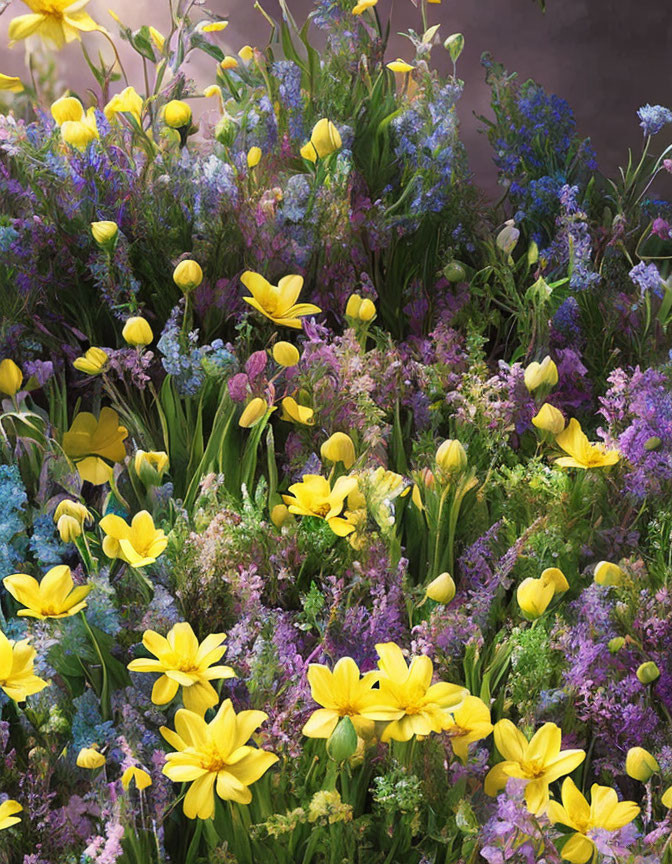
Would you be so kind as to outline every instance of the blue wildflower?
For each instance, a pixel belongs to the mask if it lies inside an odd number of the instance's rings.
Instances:
[[[652,136],[660,132],[663,127],[672,122],[672,111],[664,106],[647,104],[638,109],[637,114],[640,120],[640,125],[645,136]]]

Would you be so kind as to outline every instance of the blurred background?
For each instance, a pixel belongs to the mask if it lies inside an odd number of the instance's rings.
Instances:
[[[488,51],[523,80],[533,77],[548,91],[567,99],[575,113],[579,135],[591,137],[601,170],[612,175],[627,159],[628,146],[638,152],[643,141],[635,110],[644,103],[670,104],[669,50],[672,45],[672,16],[667,2],[632,0],[549,0],[545,15],[532,0],[443,0],[442,4],[428,6],[430,23],[440,23],[442,39],[455,32],[462,32],[467,43],[458,65],[458,75],[466,82],[460,110],[462,134],[478,182],[491,196],[497,193],[490,149],[475,115],[488,112],[489,93],[480,62],[481,52]],[[265,45],[269,28],[251,0],[209,0],[208,9],[229,19],[229,27],[219,35],[221,48],[235,54],[245,43]],[[92,0],[86,8],[98,22],[115,32],[115,25],[107,10],[111,7],[132,29],[148,23],[166,32],[167,0]],[[382,20],[391,12],[393,26],[388,58],[411,56],[411,44],[397,33],[411,27],[421,30],[419,13],[410,0],[379,0],[378,8]],[[24,45],[7,48],[7,29],[10,18],[30,11],[21,0],[11,0],[0,17],[0,71],[6,74],[25,74]],[[64,84],[81,89],[89,77],[78,44],[66,46],[58,60]],[[188,70],[201,86],[214,80],[214,61],[201,54]],[[295,19],[302,21],[313,6],[312,0],[287,0]],[[84,37],[92,54],[99,46],[106,56],[111,51],[102,37],[92,34]],[[441,46],[434,48],[432,62],[447,69],[449,60]],[[276,0],[263,0],[264,9],[275,18],[281,17]],[[122,42],[122,57],[133,53]]]

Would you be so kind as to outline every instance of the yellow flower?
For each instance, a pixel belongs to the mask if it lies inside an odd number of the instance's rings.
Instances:
[[[127,454],[124,442],[128,435],[127,429],[120,424],[117,412],[107,406],[101,410],[98,421],[90,412],[80,412],[74,419],[69,431],[64,434],[62,444],[65,454],[74,462],[81,477],[95,485],[100,485],[108,481],[112,475],[112,469],[104,460],[115,462],[122,462]]]
[[[532,419],[533,425],[540,430],[548,432],[555,436],[562,432],[565,427],[565,421],[561,411],[546,402]]]
[[[100,527],[106,535],[103,541],[103,551],[108,558],[119,558],[131,566],[137,568],[143,567],[152,563],[160,556],[167,546],[167,539],[163,530],[155,528],[152,516],[144,510],[137,513],[133,518],[130,526],[120,517],[114,514],[109,514],[100,521]]]
[[[186,294],[200,285],[203,279],[203,272],[198,262],[191,259],[185,259],[178,264],[173,273],[173,279],[176,285]]]
[[[280,279],[278,286],[274,286],[259,274],[251,271],[246,271],[241,277],[242,284],[251,292],[252,297],[246,297],[242,299],[277,325],[301,329],[301,317],[320,313],[321,309],[313,304],[296,302],[303,287],[303,278],[299,275],[289,275]]]
[[[260,162],[262,154],[261,147],[255,146],[250,148],[247,155],[247,162],[248,168],[252,169]]]
[[[147,451],[139,450],[134,454],[133,464],[134,472],[138,476],[145,486],[159,486],[163,476],[169,465],[169,456],[163,451]]]
[[[640,665],[636,671],[637,678],[641,683],[645,685],[654,683],[660,676],[660,670],[654,661],[646,661]]]
[[[625,576],[624,571],[616,564],[605,561],[600,561],[596,566],[594,572],[594,581],[598,584],[605,586],[618,586],[622,584]]]
[[[528,577],[518,586],[516,594],[517,601],[521,610],[527,618],[533,620],[540,617],[545,612],[555,593],[555,587],[552,581],[539,578]]]
[[[607,450],[600,444],[591,444],[582,430],[580,425],[576,419],[572,418],[569,422],[567,428],[556,437],[556,442],[560,448],[570,455],[556,459],[556,464],[562,467],[574,467],[584,469],[609,466],[617,463],[621,457],[617,450]]]
[[[362,298],[358,293],[353,293],[347,300],[345,313],[347,317],[366,323],[368,323],[376,317],[376,308],[374,303],[368,298]]]
[[[164,738],[178,751],[167,754],[163,773],[172,780],[179,783],[193,781],[184,798],[183,811],[188,818],[210,819],[214,813],[214,790],[220,798],[248,805],[253,798],[248,787],[262,776],[279,759],[276,755],[260,748],[247,745],[250,736],[269,716],[262,711],[242,711],[236,716],[231,701],[227,699],[222,704],[215,718],[208,724],[199,715],[185,709],[178,710],[175,716],[175,732],[164,727],[160,730]]]
[[[238,53],[241,58],[244,62],[247,62],[253,58],[254,54],[254,49],[248,45],[244,45]]]
[[[289,486],[289,494],[282,497],[290,512],[297,515],[312,516],[325,519],[334,533],[340,536],[348,536],[355,528],[339,515],[343,508],[345,500],[357,485],[357,479],[352,477],[339,477],[331,490],[328,480],[319,475],[308,474],[303,476],[302,481]]]
[[[66,515],[62,515],[57,522],[57,530],[61,539],[65,543],[74,542],[82,533],[82,525],[74,516]]]
[[[121,778],[122,788],[127,791],[130,786],[131,782],[135,781],[136,786],[140,791],[152,785],[151,775],[142,769],[135,766],[129,766],[123,773]]]
[[[365,716],[374,720],[389,721],[381,737],[381,741],[407,741],[416,735],[425,736],[433,732],[439,733],[450,721],[450,714],[461,705],[468,691],[460,686],[444,682],[432,684],[433,666],[431,659],[425,655],[414,657],[409,668],[400,647],[393,642],[376,644],[376,650],[380,658],[378,664],[381,674],[379,683],[380,691],[378,704],[366,710]]]
[[[163,53],[165,45],[165,38],[161,32],[157,29],[150,25],[148,29],[152,40],[155,46],[160,53]]]
[[[103,109],[106,118],[110,121],[116,119],[118,114],[129,113],[136,121],[140,125],[142,121],[142,113],[144,102],[142,98],[132,86],[128,86],[118,94],[114,95],[108,102]]]
[[[591,785],[591,800],[590,805],[578,789],[572,779],[568,777],[563,782],[561,793],[562,797],[562,805],[555,801],[550,802],[548,808],[548,817],[552,823],[560,823],[573,829],[576,833],[572,834],[562,848],[562,857],[573,864],[585,864],[594,856],[595,844],[586,835],[593,829],[616,831],[634,820],[641,810],[635,802],[627,801],[619,802],[616,791],[612,788],[595,784]]]
[[[239,419],[238,423],[241,428],[251,428],[261,421],[266,415],[269,410],[268,404],[266,400],[260,397],[254,397],[245,407]]]
[[[109,220],[97,221],[91,223],[92,234],[97,244],[102,247],[111,246],[116,240],[118,233],[118,226],[116,222]]]
[[[6,829],[20,822],[20,818],[15,815],[23,810],[22,805],[13,799],[6,799],[0,806],[0,830]]]
[[[541,363],[535,361],[529,364],[524,371],[524,382],[528,390],[532,392],[541,386],[552,387],[558,383],[558,373],[556,363],[547,355]]]
[[[83,526],[85,522],[90,523],[94,520],[89,511],[82,503],[68,499],[63,499],[58,505],[54,513],[54,522],[57,523],[62,516],[67,515],[74,518]]]
[[[85,600],[92,586],[88,585],[74,586],[70,568],[65,565],[59,565],[50,569],[39,582],[29,575],[21,573],[13,574],[3,579],[4,586],[13,597],[27,608],[18,610],[17,615],[36,618],[42,620],[49,618],[65,618],[76,614],[88,605]]]
[[[663,794],[661,798],[661,804],[668,809],[672,809],[672,786],[669,786]]]
[[[308,406],[299,405],[293,397],[284,397],[281,402],[282,410],[281,419],[303,425],[314,426],[314,410]]]
[[[352,14],[356,15],[360,15],[367,9],[371,8],[377,4],[378,0],[360,0],[355,6],[352,11]]]
[[[202,32],[206,33],[215,32],[221,32],[228,26],[229,22],[225,20],[220,21],[216,21],[205,24],[201,27]]]
[[[311,738],[329,738],[342,717],[349,717],[353,724],[358,735],[363,738],[371,737],[374,730],[374,721],[363,716],[363,712],[371,708],[379,703],[379,691],[371,689],[380,677],[379,672],[371,671],[361,676],[359,668],[352,658],[345,657],[338,660],[331,672],[327,666],[319,664],[310,664],[307,676],[313,700],[323,707],[314,711],[302,729],[304,735]]]
[[[552,584],[554,588],[554,593],[562,593],[568,590],[570,586],[563,572],[558,568],[546,568],[540,575],[541,580]]]
[[[103,349],[96,347],[91,347],[86,351],[84,355],[74,360],[73,365],[77,370],[92,376],[100,374],[104,371],[109,359],[108,355]]]
[[[18,365],[10,358],[6,358],[0,362],[0,392],[13,397],[19,390],[23,381],[23,373]]]
[[[49,685],[49,683],[34,675],[34,659],[36,655],[35,649],[31,647],[27,639],[16,642],[10,642],[0,630],[0,687],[9,698],[17,702],[23,702],[28,696],[36,694]]]
[[[171,100],[164,106],[163,118],[167,126],[177,129],[187,126],[191,123],[192,113],[190,106],[186,103],[180,100]]]
[[[333,463],[342,462],[346,471],[350,469],[356,460],[356,456],[354,444],[350,436],[342,432],[335,432],[321,445],[320,454],[323,462],[329,462]]]
[[[152,700],[155,704],[164,705],[172,700],[181,685],[184,705],[187,709],[202,715],[219,701],[219,697],[210,681],[235,677],[235,673],[230,666],[215,665],[226,652],[225,633],[209,634],[200,645],[189,623],[181,622],[174,625],[165,638],[152,630],[146,630],[143,636],[143,646],[158,659],[141,658],[131,661],[128,665],[129,671],[162,673],[153,686]]]
[[[92,106],[87,111],[83,119],[78,121],[66,121],[60,126],[62,140],[66,143],[78,149],[83,150],[93,141],[99,138],[95,114],[95,110]]]
[[[460,473],[466,469],[468,462],[466,451],[460,441],[456,439],[447,439],[438,447],[435,459],[438,466],[447,474]]]
[[[505,760],[491,768],[485,780],[485,793],[493,797],[504,787],[510,777],[527,780],[525,795],[528,810],[538,816],[546,810],[549,800],[549,784],[574,770],[585,758],[585,751],[578,749],[561,751],[562,732],[555,723],[546,723],[535,733],[529,742],[510,720],[504,719],[494,725],[494,738],[496,747]]]
[[[342,140],[339,132],[335,125],[328,118],[323,118],[316,123],[312,131],[310,141],[302,147],[300,152],[302,157],[312,162],[316,162],[318,158],[323,158],[339,150],[342,145]]]
[[[444,572],[431,581],[425,590],[425,599],[430,599],[434,601],[445,605],[451,602],[455,595],[456,591],[455,582],[449,573]]]
[[[641,782],[646,784],[652,775],[660,770],[659,764],[654,756],[644,748],[640,747],[633,747],[628,750],[626,757],[625,769],[628,776]]]
[[[448,735],[454,753],[465,765],[467,761],[469,744],[487,737],[493,729],[489,707],[478,697],[468,694],[459,708],[452,712],[450,720],[444,728]]]
[[[98,751],[96,743],[91,746],[83,748],[79,751],[76,761],[77,766],[83,768],[90,770],[94,770],[101,767],[105,764],[106,760],[105,756]]]
[[[386,64],[388,69],[396,73],[408,73],[412,71],[415,67],[411,64],[404,61],[400,58],[399,58]]]
[[[50,109],[53,118],[57,125],[61,126],[64,122],[71,121],[77,122],[83,120],[85,115],[83,106],[78,98],[70,96],[64,96],[53,102]]]
[[[232,69],[237,68],[238,64],[238,61],[235,56],[231,55],[226,55],[220,63],[220,66],[224,71]]]
[[[88,0],[40,0],[24,0],[25,4],[31,9],[31,13],[14,18],[10,23],[8,33],[11,47],[15,42],[23,40],[33,35],[39,35],[44,43],[59,50],[67,43],[80,39],[80,32],[103,30],[86,12],[82,11]]]
[[[143,347],[151,343],[154,337],[149,323],[142,316],[135,316],[126,320],[124,327],[122,331],[122,336],[129,345],[136,347]]]
[[[270,513],[270,518],[274,526],[279,530],[285,525],[293,522],[294,518],[285,504],[276,504],[272,509]]]
[[[7,91],[15,93],[23,92],[24,87],[19,77],[10,76],[0,73],[0,91]]]
[[[278,365],[288,368],[294,367],[299,363],[300,357],[298,349],[290,343],[285,341],[279,341],[273,346],[272,353],[274,359]]]

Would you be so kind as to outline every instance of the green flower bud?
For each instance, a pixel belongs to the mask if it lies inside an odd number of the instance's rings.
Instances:
[[[647,661],[639,666],[637,670],[637,677],[640,682],[645,685],[655,682],[660,676],[660,671],[654,661]]]
[[[357,750],[358,743],[356,730],[349,716],[343,716],[327,741],[326,748],[329,757],[338,763],[342,763],[354,755]]]
[[[656,436],[651,436],[653,437],[648,438],[644,444],[644,449],[648,451],[652,451],[658,449],[662,442],[660,438]]]
[[[466,280],[466,271],[463,265],[459,261],[453,260],[446,265],[443,270],[443,276],[450,282],[458,282]]]
[[[613,637],[608,643],[608,648],[611,654],[615,654],[623,647],[625,643],[625,639],[622,637]]]

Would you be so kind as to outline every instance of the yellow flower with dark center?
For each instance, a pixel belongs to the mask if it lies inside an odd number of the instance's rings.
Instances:
[[[27,639],[12,643],[0,630],[0,687],[9,698],[17,702],[23,702],[28,696],[36,694],[46,687],[48,683],[34,674],[34,661],[36,654],[35,649],[31,647]]]
[[[91,589],[91,585],[83,585],[75,587],[70,568],[65,565],[57,565],[49,570],[39,583],[32,576],[22,573],[16,573],[2,579],[4,586],[13,597],[26,608],[18,610],[17,615],[21,617],[31,617],[43,620],[50,618],[65,618],[76,614],[88,605],[85,600]]]
[[[122,788],[127,791],[133,781],[135,782],[137,789],[142,791],[152,785],[152,780],[150,774],[137,766],[129,766],[123,773],[121,777]]]
[[[546,811],[549,800],[549,784],[563,776],[570,773],[585,760],[585,752],[579,749],[561,750],[562,731],[555,723],[546,723],[535,733],[529,742],[523,733],[517,729],[511,721],[504,719],[494,725],[494,738],[496,747],[505,760],[492,767],[486,776],[484,788],[487,795],[494,796],[505,786],[510,777],[526,780],[525,797],[528,809],[537,816]]]
[[[20,817],[17,817],[15,814],[22,812],[23,808],[20,803],[12,799],[7,799],[0,806],[0,830],[6,829],[20,822]]]
[[[176,783],[191,782],[183,803],[184,814],[191,819],[210,819],[214,813],[214,792],[222,799],[244,804],[250,803],[252,796],[249,786],[261,777],[279,759],[275,754],[247,744],[254,731],[267,719],[268,715],[260,711],[242,711],[236,716],[231,701],[227,699],[222,704],[215,718],[209,723],[196,713],[181,708],[175,715],[175,732],[161,726],[162,736],[177,750],[167,754],[163,773]]]
[[[106,535],[103,541],[103,552],[110,558],[119,558],[131,566],[137,568],[143,567],[153,563],[164,551],[168,542],[163,530],[155,528],[151,514],[144,510],[135,514],[130,525],[117,514],[108,514],[100,522],[100,527]]]
[[[318,158],[323,158],[332,154],[340,149],[342,145],[342,140],[339,132],[333,122],[324,117],[316,123],[311,133],[310,141],[302,147],[300,153],[302,157],[312,162],[316,162]]]
[[[170,703],[181,685],[185,708],[202,715],[219,701],[219,696],[210,681],[235,677],[235,673],[230,666],[216,665],[223,656],[226,650],[224,633],[209,634],[200,645],[189,623],[181,622],[174,625],[165,638],[152,630],[146,630],[143,636],[143,646],[158,659],[138,658],[128,663],[128,669],[134,672],[161,673],[153,686],[152,700],[155,704],[162,705]]]
[[[76,358],[73,362],[73,367],[86,374],[94,376],[102,373],[106,367],[109,359],[108,355],[103,349],[96,347],[92,347],[87,350],[83,356]]]
[[[124,442],[128,435],[127,429],[119,423],[119,417],[116,411],[108,407],[103,407],[97,420],[90,412],[81,412],[76,415],[70,428],[63,436],[62,446],[65,453],[75,464],[82,479],[98,485],[108,482],[112,475],[112,469],[105,460],[112,462],[122,462],[127,454]]]
[[[0,91],[7,91],[15,93],[22,92],[24,88],[20,78],[15,76],[10,76],[0,73]]]
[[[465,698],[461,706],[452,712],[449,722],[444,728],[448,735],[454,753],[465,765],[467,761],[469,744],[487,737],[493,729],[489,707],[478,697],[469,694]]]
[[[293,397],[284,397],[281,402],[282,412],[279,419],[304,425],[311,426],[315,424],[314,416],[314,410],[308,406],[299,405]]]
[[[555,801],[551,801],[548,806],[548,817],[552,823],[560,823],[576,831],[562,847],[562,857],[573,864],[586,864],[594,855],[595,845],[587,835],[590,830],[597,829],[607,831],[616,831],[633,821],[641,810],[634,801],[619,801],[616,792],[613,788],[596,784],[591,785],[591,799],[590,804],[578,789],[572,779],[568,777],[563,781],[561,793],[562,805]]]
[[[377,705],[380,700],[380,692],[372,689],[381,675],[375,671],[368,672],[362,676],[356,662],[348,656],[338,660],[332,671],[327,666],[320,664],[310,664],[307,676],[313,700],[323,707],[314,711],[301,730],[306,737],[329,739],[342,717],[349,717],[360,737],[369,738],[374,733],[374,720],[361,716],[363,712]]]
[[[259,274],[251,271],[246,271],[241,277],[241,281],[253,296],[242,299],[277,325],[301,329],[302,324],[300,318],[309,315],[319,314],[322,310],[313,304],[296,302],[301,292],[303,285],[303,277],[296,275],[288,275],[279,280],[278,286],[274,286]]]
[[[572,418],[566,429],[556,436],[556,442],[560,448],[570,455],[556,459],[556,464],[562,467],[573,467],[585,469],[610,466],[617,463],[620,459],[620,453],[616,450],[607,450],[602,444],[591,444],[582,430],[580,425],[576,419]]]
[[[399,646],[391,642],[375,645],[379,656],[380,682],[379,703],[363,713],[367,718],[389,722],[381,737],[382,741],[407,741],[416,736],[426,736],[433,732],[438,733],[449,723],[451,713],[461,705],[468,692],[464,687],[445,682],[432,683],[433,667],[431,659],[425,655],[414,657],[409,668]]]
[[[352,477],[341,477],[337,479],[332,490],[327,479],[319,475],[308,474],[303,476],[302,481],[289,486],[289,494],[282,497],[290,512],[297,515],[312,516],[325,519],[334,533],[340,536],[346,536],[355,530],[353,525],[348,523],[345,519],[340,517],[346,497],[357,487],[357,479]]]
[[[89,0],[24,0],[25,4],[32,12],[15,18],[10,22],[8,33],[11,47],[14,43],[35,35],[39,36],[45,44],[59,50],[67,43],[81,39],[80,32],[103,30],[83,9]]]
[[[103,110],[108,121],[112,121],[116,119],[118,114],[129,113],[141,126],[144,102],[142,98],[132,86],[128,86],[119,93],[114,95],[105,106]]]

